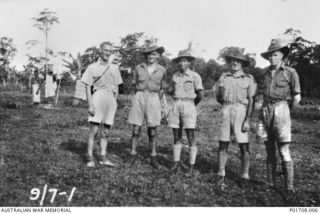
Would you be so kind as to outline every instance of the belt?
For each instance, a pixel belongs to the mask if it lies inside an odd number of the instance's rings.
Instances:
[[[281,99],[269,98],[264,98],[264,103],[270,104],[274,104],[278,102],[283,102],[283,101],[287,102],[289,101],[285,99]]]
[[[189,102],[193,102],[195,100],[191,98],[174,98],[174,101]]]
[[[137,89],[137,92],[146,92],[153,93],[157,93],[160,91],[152,91],[148,89]]]

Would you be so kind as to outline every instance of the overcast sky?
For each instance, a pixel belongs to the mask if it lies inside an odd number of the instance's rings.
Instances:
[[[39,45],[39,50],[28,50],[25,44],[28,40],[37,39],[43,41],[44,37],[38,30],[32,27],[33,23],[30,17],[34,17],[45,8],[55,11],[60,20],[61,24],[54,25],[49,35],[49,48],[55,51],[67,51],[74,55],[92,46],[97,46],[103,41],[119,42],[119,38],[133,32],[145,32],[146,35],[153,36],[159,39],[159,44],[164,46],[168,52],[172,54],[171,58],[177,55],[178,50],[187,48],[188,42],[192,40],[199,45],[198,49],[205,49],[206,51],[201,53],[205,59],[211,58],[216,59],[220,49],[227,46],[238,46],[244,48],[246,52],[257,53],[257,65],[262,67],[267,65],[267,61],[260,57],[260,53],[266,50],[272,38],[283,32],[290,27],[301,30],[306,39],[320,43],[320,0],[315,0],[0,0],[0,36],[12,37],[17,47],[18,52],[13,62],[19,68],[27,62],[26,54],[30,52],[34,55],[40,54],[42,50]]]

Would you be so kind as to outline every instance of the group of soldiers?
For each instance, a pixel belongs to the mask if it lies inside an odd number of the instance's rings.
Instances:
[[[285,62],[290,50],[289,46],[280,39],[273,39],[267,51],[260,55],[270,62],[270,66],[266,68],[260,78],[258,87],[252,75],[245,73],[244,68],[250,65],[249,58],[243,53],[243,49],[237,48],[225,55],[225,61],[229,67],[228,71],[222,74],[216,85],[216,99],[222,106],[221,112],[222,120],[220,127],[218,158],[219,162],[219,184],[223,189],[226,172],[225,168],[228,157],[228,150],[232,134],[239,145],[241,156],[241,178],[244,183],[249,181],[250,154],[248,133],[250,129],[250,121],[254,106],[254,98],[259,92],[263,97],[263,103],[261,108],[257,133],[265,142],[267,154],[267,172],[268,184],[274,186],[276,182],[276,149],[277,147],[282,161],[286,190],[294,192],[293,178],[294,168],[289,149],[291,138],[291,127],[290,108],[300,101],[300,87],[298,75],[294,69],[287,66]],[[133,128],[131,140],[131,155],[128,161],[131,167],[137,159],[137,147],[142,125],[146,121],[150,150],[152,168],[159,169],[160,165],[157,159],[157,129],[160,125],[162,117],[162,109],[161,100],[165,92],[172,96],[173,102],[169,110],[167,119],[168,126],[172,128],[174,137],[173,150],[173,164],[170,170],[176,172],[181,169],[187,171],[187,175],[192,176],[197,172],[194,168],[197,154],[197,144],[195,138],[195,132],[197,117],[196,105],[200,102],[203,96],[203,87],[200,75],[191,69],[191,64],[196,58],[187,50],[179,51],[178,56],[173,59],[178,69],[171,79],[171,84],[166,84],[166,69],[158,63],[158,59],[164,51],[163,47],[152,43],[141,52],[145,58],[144,62],[135,68],[133,82],[135,90],[127,122],[131,124]],[[101,126],[100,153],[99,165],[115,166],[107,157],[108,136],[113,122],[117,107],[117,99],[119,88],[122,81],[118,66],[109,61],[114,47],[108,42],[103,42],[100,46],[101,55],[98,61],[88,66],[81,79],[86,86],[90,129],[87,151],[87,167],[94,167],[95,163],[93,155],[94,143],[94,137]],[[189,164],[185,165],[181,160],[180,156],[182,148],[182,135],[184,129],[189,145]]]

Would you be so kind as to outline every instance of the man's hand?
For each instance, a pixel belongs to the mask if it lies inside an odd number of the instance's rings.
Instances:
[[[301,100],[301,96],[302,95],[298,94],[294,96],[294,105],[300,104],[299,103]]]
[[[242,132],[248,132],[250,129],[250,124],[248,119],[247,119],[243,122],[242,127]]]
[[[91,105],[93,104],[89,105],[88,112],[90,116],[94,116],[95,114],[95,109],[93,105]]]

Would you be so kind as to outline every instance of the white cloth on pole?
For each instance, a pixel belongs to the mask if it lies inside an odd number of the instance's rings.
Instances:
[[[51,97],[55,96],[55,92],[54,88],[53,77],[52,75],[46,74],[46,78],[45,82],[46,80],[45,89],[45,98]]]
[[[39,88],[39,84],[37,83],[32,85],[33,100],[34,103],[40,103],[40,89],[37,95],[37,92]]]
[[[77,80],[76,82],[75,93],[74,97],[78,99],[86,100],[87,99],[86,94],[86,86],[81,80]]]

